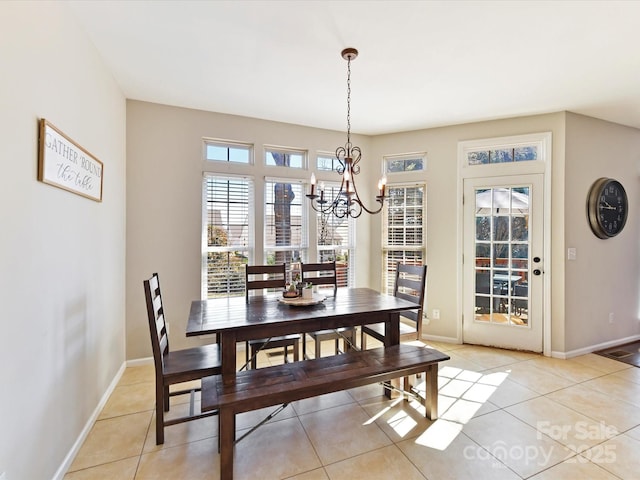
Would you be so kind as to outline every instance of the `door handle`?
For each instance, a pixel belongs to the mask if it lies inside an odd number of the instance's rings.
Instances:
[[[534,269],[533,272],[533,274],[537,276],[541,275],[541,273],[542,273],[540,269]]]

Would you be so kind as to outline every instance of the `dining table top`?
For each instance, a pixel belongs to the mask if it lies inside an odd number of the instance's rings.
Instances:
[[[390,313],[420,308],[419,305],[403,299],[383,294],[368,288],[339,288],[334,296],[330,294],[322,301],[313,305],[293,305],[282,302],[282,294],[250,297],[248,304],[244,297],[227,297],[203,300],[196,300],[192,302],[186,330],[186,336],[194,336],[234,331],[241,336],[244,330],[254,330],[258,328],[277,328],[286,324],[289,330],[295,324],[295,330],[301,333],[307,330],[306,326],[310,319],[320,320],[330,328],[332,323],[342,325],[345,317],[361,317],[367,314],[372,314],[366,323],[375,323],[382,320]]]

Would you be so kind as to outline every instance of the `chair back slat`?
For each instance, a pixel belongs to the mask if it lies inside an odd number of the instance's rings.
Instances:
[[[284,263],[277,265],[246,265],[245,284],[246,302],[249,303],[249,292],[255,290],[263,290],[266,288],[273,288],[284,289],[286,282],[286,266]],[[264,277],[268,275],[268,279]]]
[[[314,285],[332,285],[334,288],[334,297],[337,291],[337,284],[336,263],[335,262],[315,263],[301,263],[302,278],[302,282],[310,283]]]

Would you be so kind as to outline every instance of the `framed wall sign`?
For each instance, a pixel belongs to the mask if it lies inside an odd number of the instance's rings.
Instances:
[[[38,180],[43,182],[80,195],[98,202],[102,202],[103,168],[103,163],[46,120],[41,118],[39,128],[39,147],[38,170]]]

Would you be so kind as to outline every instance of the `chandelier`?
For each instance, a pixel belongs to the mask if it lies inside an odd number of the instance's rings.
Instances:
[[[360,199],[356,185],[355,178],[360,172],[361,149],[357,146],[352,145],[350,137],[351,126],[350,121],[351,79],[351,61],[357,57],[358,51],[354,48],[345,48],[340,54],[347,62],[347,141],[345,145],[337,148],[335,154],[338,164],[335,170],[342,178],[339,191],[332,200],[326,200],[324,182],[319,182],[318,189],[319,195],[316,191],[316,178],[312,172],[310,183],[310,194],[306,195],[315,211],[325,214],[332,214],[339,218],[349,217],[357,218],[365,211],[370,214],[376,214],[381,211],[384,203],[385,195],[386,178],[382,177],[378,183],[378,194],[375,198],[379,205],[376,209],[368,209]]]

